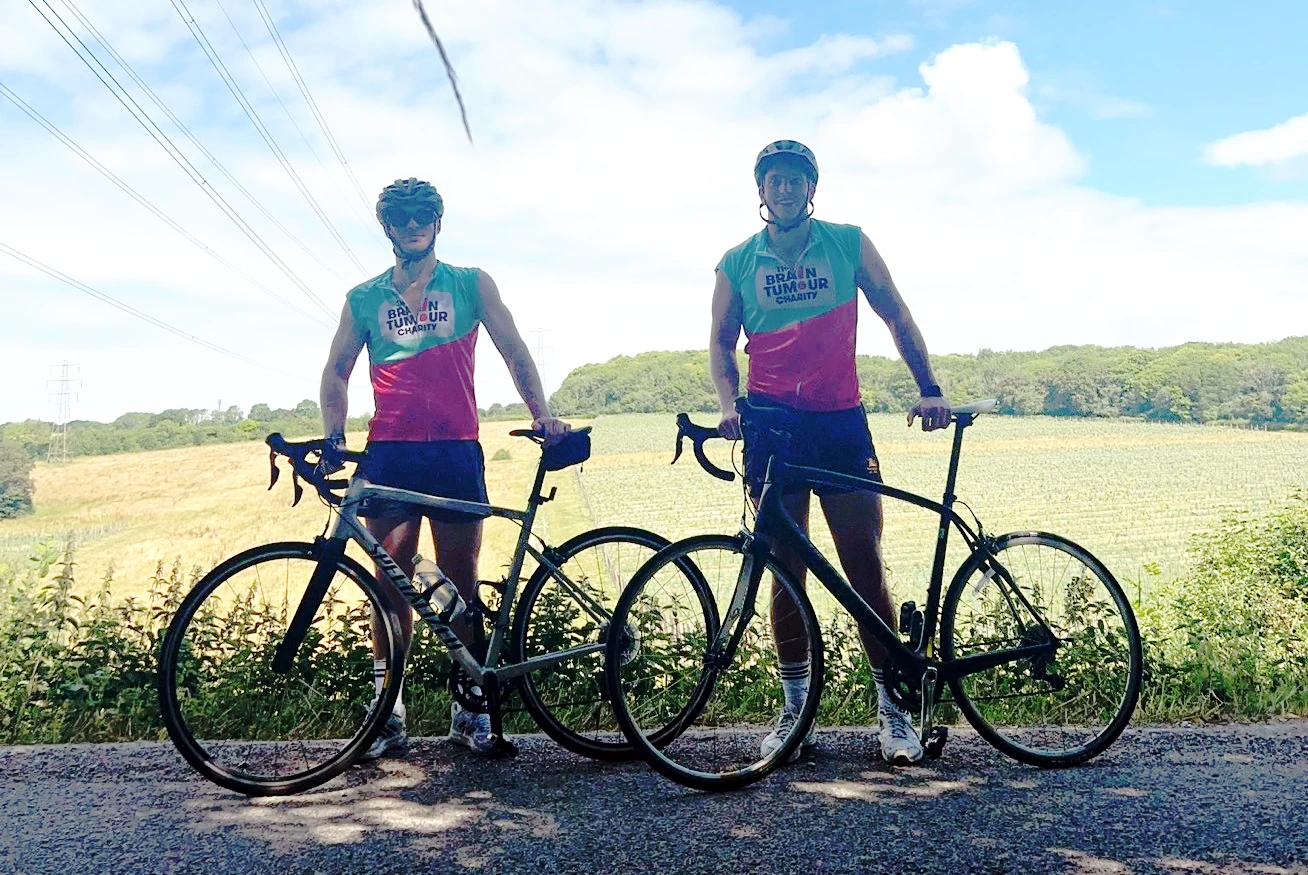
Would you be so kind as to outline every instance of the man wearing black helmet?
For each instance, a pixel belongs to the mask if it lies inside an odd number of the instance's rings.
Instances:
[[[570,429],[550,414],[536,367],[493,280],[478,268],[454,267],[437,260],[433,252],[443,215],[443,200],[432,184],[412,178],[397,181],[382,191],[375,211],[395,251],[395,266],[350,290],[321,380],[321,407],[329,449],[323,461],[332,466],[332,450],[344,449],[348,381],[361,350],[367,346],[376,411],[369,424],[368,461],[362,474],[374,483],[476,502],[487,501],[473,381],[476,337],[483,324],[506,363],[519,393],[534,417],[534,427],[554,437]],[[407,575],[412,575],[422,516],[428,518],[441,569],[456,583],[466,601],[472,598],[481,538],[481,519],[467,514],[416,509],[404,504],[375,502],[368,509],[368,526]],[[483,755],[495,750],[488,715],[463,711],[454,703],[449,738]],[[408,749],[402,698],[381,734],[364,758],[401,755]],[[412,635],[412,613],[398,592],[378,574],[400,618],[406,652]],[[378,692],[386,665],[377,651]],[[467,628],[459,633],[468,642]]]
[[[926,431],[946,427],[951,410],[934,377],[923,339],[874,245],[857,226],[835,224],[811,218],[819,168],[811,150],[794,140],[780,140],[765,147],[756,159],[755,175],[765,229],[726,253],[717,266],[710,341],[710,365],[722,412],[720,431],[727,438],[745,438],[745,478],[756,501],[772,446],[768,425],[776,421],[798,437],[789,450],[792,462],[879,479],[879,467],[861,403],[854,362],[858,290],[887,326],[922,395],[907,417],[910,425],[919,416]],[[842,567],[854,588],[893,629],[896,620],[883,572],[879,543],[882,523],[880,497],[873,492],[817,489]],[[761,742],[764,755],[780,747],[791,730],[806,694],[811,659],[787,596],[778,590],[773,606],[772,624],[780,665],[784,701],[775,730]],[[869,633],[859,630],[877,681],[879,737],[882,755],[888,763],[905,764],[920,760],[923,749],[907,715],[888,698],[881,673],[885,651]],[[811,499],[807,490],[783,496],[786,511],[806,530]],[[737,406],[740,384],[735,345],[744,330],[749,364],[746,404]],[[802,584],[806,568],[796,557],[783,553],[783,561]],[[811,732],[796,753],[816,742]]]

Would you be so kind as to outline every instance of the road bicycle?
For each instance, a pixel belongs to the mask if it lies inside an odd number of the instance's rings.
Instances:
[[[1138,701],[1142,674],[1141,640],[1129,601],[1108,569],[1085,549],[1059,535],[1031,530],[993,536],[957,513],[955,489],[964,431],[997,404],[991,399],[956,407],[950,420],[956,427],[943,497],[939,502],[874,480],[788,463],[786,424],[771,429],[781,449],[770,458],[751,530],[747,505],[740,534],[695,536],[665,547],[634,575],[615,606],[605,661],[610,700],[619,725],[651,767],[683,785],[704,790],[734,789],[758,780],[799,752],[817,712],[824,679],[822,633],[809,597],[778,559],[775,548],[786,547],[887,652],[884,674],[889,698],[920,721],[921,741],[928,756],[939,756],[949,729],[934,724],[937,704],[951,703],[989,744],[1021,762],[1050,768],[1082,763],[1103,752],[1124,730]],[[782,494],[788,488],[826,487],[865,490],[925,509],[940,517],[925,607],[901,605],[897,631],[881,619],[811,542],[784,510]],[[757,715],[781,710],[781,652],[808,690],[778,748],[764,750],[759,743],[774,727],[756,725]],[[675,462],[687,437],[702,468],[724,480],[735,477],[706,458],[703,443],[718,434],[679,415]],[[969,552],[945,588],[943,577],[950,530],[956,531]],[[784,418],[786,412],[743,405],[742,422],[749,440],[750,421],[760,413]],[[696,593],[705,587],[713,594],[707,605]],[[771,574],[772,587],[761,586],[765,571]]]
[[[273,484],[277,483],[279,456],[290,460],[297,503],[306,481],[331,510],[326,533],[312,542],[270,543],[233,556],[205,575],[181,603],[162,642],[158,692],[167,732],[187,762],[217,784],[247,795],[289,795],[321,784],[348,768],[380,732],[399,695],[405,660],[397,617],[373,574],[345,552],[350,541],[361,547],[450,654],[450,695],[466,709],[489,714],[499,753],[517,752],[504,737],[502,703],[514,689],[537,724],[560,745],[588,757],[609,761],[631,757],[634,750],[617,729],[603,696],[603,645],[616,598],[633,571],[669,541],[643,529],[612,526],[586,531],[553,548],[532,532],[538,509],[556,496],[556,486],[543,493],[545,474],[583,462],[590,454],[589,428],[543,447],[525,511],[370,484],[365,478],[331,479],[319,469],[324,441],[289,442],[277,433],[268,437]],[[467,610],[475,638],[470,648],[455,634],[431,587],[419,590],[360,519],[374,500],[509,519],[522,529],[504,578],[480,583]],[[374,684],[374,632],[385,677],[378,694]],[[517,595],[527,556],[537,565]],[[544,443],[543,433],[519,430],[510,433]],[[367,453],[346,452],[345,461],[365,462]]]

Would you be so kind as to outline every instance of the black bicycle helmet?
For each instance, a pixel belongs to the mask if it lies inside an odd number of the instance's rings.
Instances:
[[[434,186],[415,177],[396,181],[384,188],[378,199],[376,207],[376,215],[379,222],[386,224],[383,213],[387,208],[397,207],[411,213],[422,207],[428,207],[433,209],[437,218],[443,217],[443,199]]]

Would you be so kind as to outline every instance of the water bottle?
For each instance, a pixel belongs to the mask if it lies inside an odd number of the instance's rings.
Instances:
[[[443,623],[449,623],[466,609],[466,604],[454,584],[438,567],[435,562],[415,554],[414,581],[424,598],[433,608]]]

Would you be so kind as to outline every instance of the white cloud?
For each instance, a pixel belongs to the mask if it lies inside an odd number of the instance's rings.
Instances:
[[[1191,340],[1271,340],[1308,323],[1308,270],[1288,229],[1308,224],[1304,205],[1162,210],[1096,191],[1082,182],[1089,157],[1038,114],[1018,46],[1003,42],[958,45],[925,59],[913,81],[893,81],[876,63],[885,53],[913,51],[910,37],[896,34],[829,34],[800,47],[769,53],[757,47],[783,29],[775,19],[748,20],[712,2],[617,3],[605,0],[455,4],[430,9],[460,75],[476,142],[467,144],[436,53],[407,4],[283,3],[278,25],[368,197],[399,175],[431,177],[446,196],[447,218],[437,251],[455,264],[480,264],[495,278],[523,333],[548,330],[550,387],[577,365],[653,349],[706,347],[712,268],[723,251],[758,230],[752,157],[773,138],[795,137],[815,148],[822,167],[818,217],[861,224],[878,245],[934,352],[1040,348],[1059,343],[1163,345]],[[0,219],[0,240],[207,340],[298,376],[278,376],[189,345],[0,256],[0,335],[9,387],[0,402],[0,420],[50,415],[50,367],[65,359],[79,363],[84,387],[73,415],[105,419],[130,410],[264,402],[283,407],[314,396],[332,327],[306,320],[224,269],[137,206],[22,116],[0,102],[0,125],[15,173],[0,174]],[[305,255],[197,156],[197,166],[334,312],[359,275],[239,113],[178,19],[139,23],[121,10],[99,26],[209,147],[330,269]],[[191,231],[298,307],[312,306],[93,81],[70,73],[74,58],[39,19],[19,15],[5,31],[0,72],[5,82]],[[390,252],[310,119],[258,19],[245,11],[237,23],[325,160],[325,169],[305,150],[216,10],[195,6],[204,28],[370,273],[386,268]],[[482,404],[513,399],[512,385],[491,343],[479,347],[478,396]],[[887,332],[864,307],[860,350],[893,355]],[[371,407],[363,360],[351,384],[354,410]]]
[[[1204,149],[1203,157],[1206,163],[1225,167],[1246,166],[1263,167],[1285,163],[1308,155],[1308,113],[1291,119],[1267,129],[1242,132],[1209,144]]]

